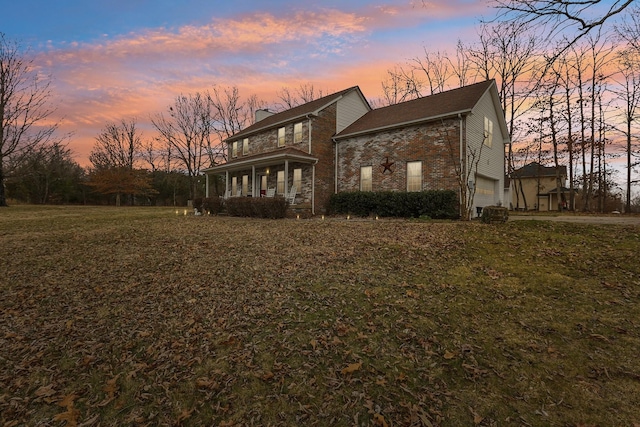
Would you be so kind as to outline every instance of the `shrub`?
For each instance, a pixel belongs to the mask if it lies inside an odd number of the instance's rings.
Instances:
[[[278,219],[285,218],[288,206],[288,202],[283,197],[265,198],[236,197],[227,199],[226,204],[227,213],[231,216],[250,217]]]
[[[224,202],[222,198],[218,197],[211,197],[202,199],[202,213],[206,212],[213,215],[217,215],[223,210],[224,206]]]
[[[413,192],[346,192],[335,194],[330,199],[329,211],[333,214],[350,214],[363,217],[371,215],[377,215],[383,217],[428,217],[436,219],[459,219],[459,207],[457,195],[454,191],[448,190]]]

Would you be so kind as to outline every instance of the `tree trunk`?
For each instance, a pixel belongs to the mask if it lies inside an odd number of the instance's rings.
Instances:
[[[2,162],[2,158],[0,156],[0,207],[6,207],[8,206],[7,202],[6,197],[4,182],[4,171]]]

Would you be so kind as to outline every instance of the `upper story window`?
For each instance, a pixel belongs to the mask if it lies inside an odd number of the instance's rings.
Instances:
[[[492,120],[485,116],[484,121],[484,144],[489,147],[493,146],[492,145],[493,133],[493,124]]]
[[[282,127],[278,129],[278,147],[282,147],[285,146],[285,127]]]
[[[247,155],[249,151],[249,140],[248,138],[244,138],[242,144],[242,151],[243,155]]]
[[[236,141],[235,140],[232,144],[232,157],[235,158],[238,156],[238,142]]]
[[[360,191],[372,191],[372,166],[362,166],[360,172]]]
[[[416,192],[422,190],[422,161],[414,161],[412,162],[407,162],[407,192]]]
[[[302,142],[303,138],[303,133],[302,122],[298,123],[294,123],[294,143],[298,143]]]

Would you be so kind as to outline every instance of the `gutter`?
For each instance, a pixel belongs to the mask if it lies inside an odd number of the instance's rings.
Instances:
[[[460,117],[461,115],[471,113],[472,109],[467,109],[457,112],[453,112],[431,117],[418,119],[400,123],[395,123],[390,125],[373,128],[334,137],[334,139],[344,139],[372,133],[377,133],[381,131],[411,126],[452,117]]]

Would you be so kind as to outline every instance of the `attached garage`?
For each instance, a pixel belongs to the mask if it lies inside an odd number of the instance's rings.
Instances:
[[[495,205],[496,201],[500,200],[498,193],[499,189],[499,181],[497,180],[476,175],[475,185],[476,187],[474,202],[474,212],[476,207],[482,207]]]

